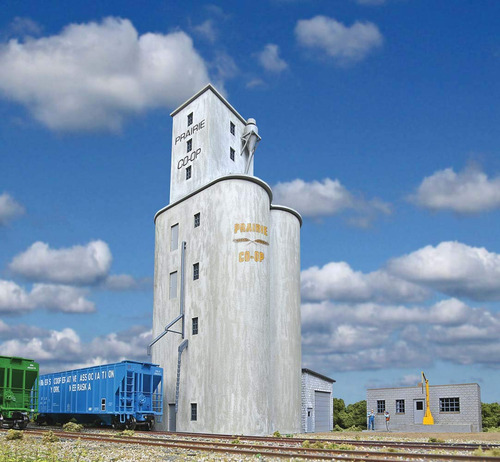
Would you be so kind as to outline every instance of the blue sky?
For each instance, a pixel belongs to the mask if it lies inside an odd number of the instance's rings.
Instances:
[[[479,382],[484,402],[498,401],[500,374],[500,135],[500,42],[498,1],[336,0],[236,2],[110,1],[101,2],[23,1],[5,0],[0,23],[0,354],[36,357],[44,372],[124,359],[144,359],[151,332],[155,212],[168,203],[172,110],[211,81],[243,116],[256,118],[262,140],[256,153],[255,174],[273,187],[274,202],[295,207],[304,217],[301,238],[303,365],[337,380],[334,395],[352,403],[365,398],[366,387],[415,385],[423,369],[432,384]]]

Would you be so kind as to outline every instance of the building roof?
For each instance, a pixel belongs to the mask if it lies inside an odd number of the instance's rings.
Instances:
[[[227,108],[231,110],[234,114],[245,126],[247,122],[221,94],[217,91],[213,85],[209,83],[203,88],[176,109],[170,114],[172,117],[204,93],[209,90],[217,96],[223,103]]]
[[[337,381],[333,379],[324,375],[320,374],[316,372],[306,368],[302,368],[302,373],[306,373],[317,377],[321,379],[325,380],[331,383],[335,383]]]

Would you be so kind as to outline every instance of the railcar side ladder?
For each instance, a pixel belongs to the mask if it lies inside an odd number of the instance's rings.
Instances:
[[[135,384],[134,375],[134,371],[126,371],[125,377],[120,385],[120,409],[119,409],[121,416],[125,413],[133,413],[134,407]]]

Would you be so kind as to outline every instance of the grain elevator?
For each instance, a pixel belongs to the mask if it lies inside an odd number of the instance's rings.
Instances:
[[[253,175],[254,155],[260,138],[255,119],[245,120],[212,85],[208,85],[172,113],[173,123],[171,160],[170,203],[155,214],[155,255],[153,341],[149,348],[153,361],[164,368],[164,420],[156,428],[173,431],[263,435],[279,431],[283,433],[299,432],[301,428],[300,249],[301,216],[290,208],[272,204],[272,191],[266,183]]]

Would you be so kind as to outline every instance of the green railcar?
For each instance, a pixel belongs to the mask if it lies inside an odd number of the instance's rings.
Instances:
[[[30,359],[12,357],[0,356],[0,426],[10,428],[24,429],[28,425],[30,415],[38,411],[38,384],[39,364]]]

